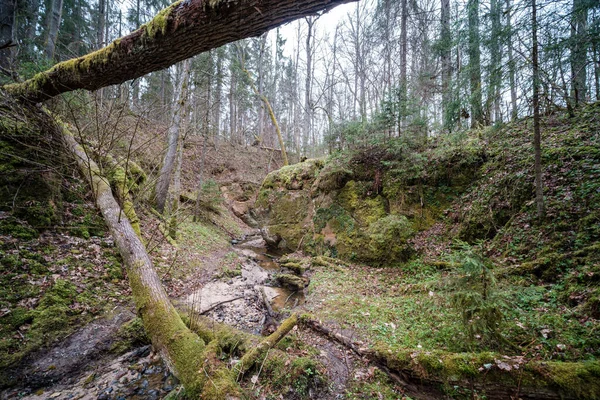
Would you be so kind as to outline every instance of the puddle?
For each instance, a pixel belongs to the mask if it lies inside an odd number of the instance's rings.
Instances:
[[[304,294],[301,292],[294,292],[286,288],[272,287],[265,286],[264,289],[266,295],[271,305],[275,311],[280,311],[285,308],[292,308],[304,304],[305,300]]]

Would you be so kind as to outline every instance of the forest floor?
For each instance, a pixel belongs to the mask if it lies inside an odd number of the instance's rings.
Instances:
[[[303,321],[265,359],[253,376],[242,384],[250,398],[388,399],[437,397],[426,392],[420,393],[377,363],[368,354],[388,355],[395,365],[407,366],[424,380],[437,377],[452,383],[467,375],[467,383],[483,381],[497,373],[525,371],[532,363],[570,362],[572,366],[551,377],[553,386],[581,398],[594,398],[596,388],[572,386],[576,379],[600,377],[596,361],[600,355],[600,325],[598,317],[598,211],[599,177],[598,129],[600,110],[593,110],[565,128],[565,121],[549,119],[546,123],[547,194],[549,221],[543,226],[535,225],[534,203],[524,200],[505,227],[495,227],[496,238],[461,247],[453,240],[461,227],[456,215],[481,202],[484,206],[476,222],[486,222],[490,203],[502,211],[504,190],[515,196],[528,183],[525,172],[531,159],[527,137],[517,130],[502,134],[503,146],[514,150],[509,154],[502,150],[484,170],[476,186],[441,213],[442,217],[410,240],[417,253],[407,261],[380,267],[267,250],[257,231],[238,218],[249,207],[264,175],[278,165],[273,151],[208,143],[203,164],[196,143],[188,148],[184,181],[190,197],[197,178],[192,172],[204,168],[215,202],[201,211],[199,223],[191,219],[192,206],[183,204],[176,246],[165,239],[159,218],[141,202],[138,209],[146,245],[169,296],[183,313],[199,313],[249,333],[262,334],[272,328],[261,286],[279,321],[292,312],[303,314]],[[150,347],[136,314],[121,262],[82,182],[70,176],[62,183],[80,194],[65,201],[64,227],[39,231],[9,213],[0,212],[0,382],[4,389],[0,398],[63,399],[89,398],[114,399],[159,399],[180,386]],[[489,283],[486,308],[502,313],[493,326],[478,325],[482,317],[466,320],[457,298],[482,289],[470,285],[462,265],[468,260],[480,260],[493,274],[478,271],[475,276]],[[441,382],[446,397],[471,398],[481,395],[477,390]],[[158,149],[156,143],[135,156],[138,163],[148,170]],[[277,351],[294,356],[294,362],[280,362]],[[297,286],[279,288],[290,281]],[[319,323],[321,332],[309,321]]]

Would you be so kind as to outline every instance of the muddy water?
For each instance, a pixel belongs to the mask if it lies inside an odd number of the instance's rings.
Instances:
[[[275,261],[286,253],[278,249],[267,248],[265,241],[258,235],[247,237],[233,246],[236,248],[242,250],[244,254],[255,260],[262,269],[269,273],[275,273],[279,271],[281,266]],[[304,292],[295,292],[288,289],[279,287],[263,286],[266,295],[275,311],[280,311],[285,308],[292,308],[305,303]]]

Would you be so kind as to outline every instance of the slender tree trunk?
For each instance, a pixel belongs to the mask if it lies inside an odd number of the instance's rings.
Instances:
[[[468,12],[468,26],[469,36],[468,40],[469,58],[469,75],[471,95],[470,97],[471,115],[471,127],[474,128],[483,125],[484,121],[482,106],[480,51],[479,16],[479,0],[469,0],[467,4]]]
[[[490,37],[490,59],[489,78],[486,103],[486,109],[489,122],[498,122],[501,120],[500,111],[500,96],[501,74],[501,56],[500,35],[501,37],[500,7],[499,0],[491,0],[490,5],[491,30]]]
[[[173,188],[171,192],[171,208],[170,212],[169,235],[173,240],[177,240],[177,235],[179,220],[179,211],[181,188],[181,179],[184,148],[186,134],[183,134],[180,139],[178,146],[177,157],[175,163],[175,168],[173,180]],[[184,111],[184,115],[188,113]]]
[[[28,4],[28,21],[27,28],[25,31],[25,38],[27,42],[27,52],[29,56],[33,55],[34,51],[34,43],[36,35],[36,31],[39,17],[40,1],[38,0],[31,0]]]
[[[305,113],[303,142],[304,146],[304,151],[306,152],[307,145],[312,131],[312,102],[311,98],[312,86],[312,79],[313,67],[312,63],[313,51],[313,43],[314,25],[316,20],[313,16],[305,18],[307,25],[307,33],[305,42],[306,60],[305,94],[304,108]],[[313,149],[315,144],[313,140]]]
[[[441,0],[441,28],[440,37],[443,44],[441,59],[442,69],[441,73],[442,85],[442,102],[443,126],[446,131],[451,131],[453,117],[450,108],[450,104],[451,62],[451,57],[452,39],[450,27],[450,0]]]
[[[536,0],[532,0],[532,48],[533,92],[534,131],[535,175],[535,199],[538,218],[541,222],[545,215],[543,194],[542,179],[541,152],[540,112],[539,109],[539,89],[540,85],[538,53],[537,18],[537,11]]]
[[[587,23],[587,6],[584,0],[573,0],[571,27],[571,76],[572,96],[575,107],[586,101],[587,77],[587,39],[586,35]]]
[[[600,102],[600,54],[597,43],[597,40],[594,40],[592,45],[593,47],[593,60],[594,70],[595,84],[596,100]]]
[[[258,92],[263,95],[264,92],[264,57],[266,45],[266,41],[268,33],[264,33],[258,40],[259,47],[258,62]],[[261,142],[264,140],[264,130],[265,110],[259,96],[258,111],[258,136]]]
[[[408,6],[407,0],[401,0],[401,21],[400,52],[400,71],[399,94],[398,99],[399,103],[398,112],[398,135],[399,137],[404,130],[407,113],[407,107],[408,97],[407,92],[408,88],[407,81],[407,59],[408,47],[407,36]]]
[[[511,106],[511,120],[514,121],[518,118],[517,100],[517,95],[515,73],[516,68],[513,53],[513,35],[511,17],[512,13],[512,9],[511,0],[506,0],[507,29],[508,31],[507,39],[508,49],[508,57],[509,79],[510,90]]]
[[[238,39],[259,35],[275,27],[293,20],[352,0],[308,0],[300,2],[293,0],[263,0],[258,8],[254,0],[220,1],[189,0],[175,3],[163,10],[151,21],[125,37],[116,40],[103,49],[79,58],[60,63],[22,83],[7,86],[4,88],[25,101],[39,102],[63,93],[77,89],[96,90],[103,87],[124,82],[167,67],[201,52],[209,50]]]
[[[232,55],[230,61],[230,72],[229,99],[229,121],[230,139],[235,143],[239,143],[237,136],[237,131],[236,122],[237,118],[236,113],[236,103],[235,105],[236,98],[235,94],[237,89],[237,77],[234,65],[233,64],[235,56],[236,55]],[[236,52],[235,46],[231,46],[231,51]]]
[[[157,211],[163,213],[164,211],[173,169],[177,152],[177,147],[182,126],[183,116],[187,94],[187,88],[190,72],[190,60],[185,60],[182,66],[182,77],[181,84],[178,88],[176,98],[176,106],[174,111],[172,124],[169,128],[167,150],[163,160],[162,167],[157,182],[155,190],[155,202]]]
[[[221,131],[221,116],[223,81],[223,61],[224,55],[223,53],[224,49],[219,47],[216,52],[216,75],[215,98],[213,107],[214,113],[213,119],[213,123],[215,134],[215,138],[217,141]]]
[[[285,166],[289,165],[287,154],[280,127],[270,103],[265,95],[259,91],[259,90],[253,82],[253,79],[249,71],[242,66],[243,70],[249,78],[250,85],[255,93],[262,101],[267,109],[272,122],[276,130],[277,135],[282,155],[283,161]]]
[[[0,67],[6,72],[10,71],[12,68],[14,53],[14,49],[16,45],[15,28],[16,8],[16,0],[3,0],[0,3],[0,47],[4,47],[0,51]]]
[[[46,58],[50,59],[54,59],[56,46],[58,35],[60,25],[62,16],[63,0],[52,0],[50,12],[50,15],[48,19],[48,26],[47,30],[48,34],[47,40],[45,48],[45,54]]]
[[[98,6],[97,25],[96,40],[97,38],[96,49],[104,48],[105,42],[105,30],[106,8],[106,0],[98,0]]]

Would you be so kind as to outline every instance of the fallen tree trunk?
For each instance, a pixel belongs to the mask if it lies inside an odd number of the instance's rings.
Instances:
[[[358,355],[365,358],[388,374],[390,378],[402,387],[410,397],[427,400],[445,397],[448,387],[456,393],[484,395],[488,399],[528,399],[532,400],[551,399],[597,399],[600,392],[600,383],[595,372],[600,366],[599,362],[545,362],[534,360],[525,363],[524,357],[508,358],[492,353],[451,353],[442,351],[402,350],[393,351],[387,348],[369,348],[326,326],[321,322],[304,315],[302,325],[350,349]]]
[[[155,18],[132,33],[116,40],[106,47],[88,55],[62,62],[24,82],[5,86],[5,90],[22,99],[33,102],[41,102],[62,93],[79,89],[96,90],[109,85],[121,83],[167,67],[192,56],[240,39],[259,35],[275,27],[305,16],[317,13],[354,0],[180,0],[158,13]]]
[[[239,397],[239,387],[222,363],[207,363],[206,359],[217,359],[211,353],[209,346],[196,334],[188,329],[171,303],[164,289],[142,242],[114,198],[108,181],[102,176],[99,167],[89,157],[82,146],[78,144],[66,127],[62,127],[62,136],[66,149],[70,151],[80,170],[85,176],[93,190],[97,205],[102,214],[126,267],[135,304],[154,346],[159,352],[169,367],[182,382],[188,394],[193,397],[201,395],[207,398]],[[212,394],[212,388],[205,384],[210,378],[212,382],[217,381],[220,393],[217,397],[211,397],[204,392],[207,387]]]

